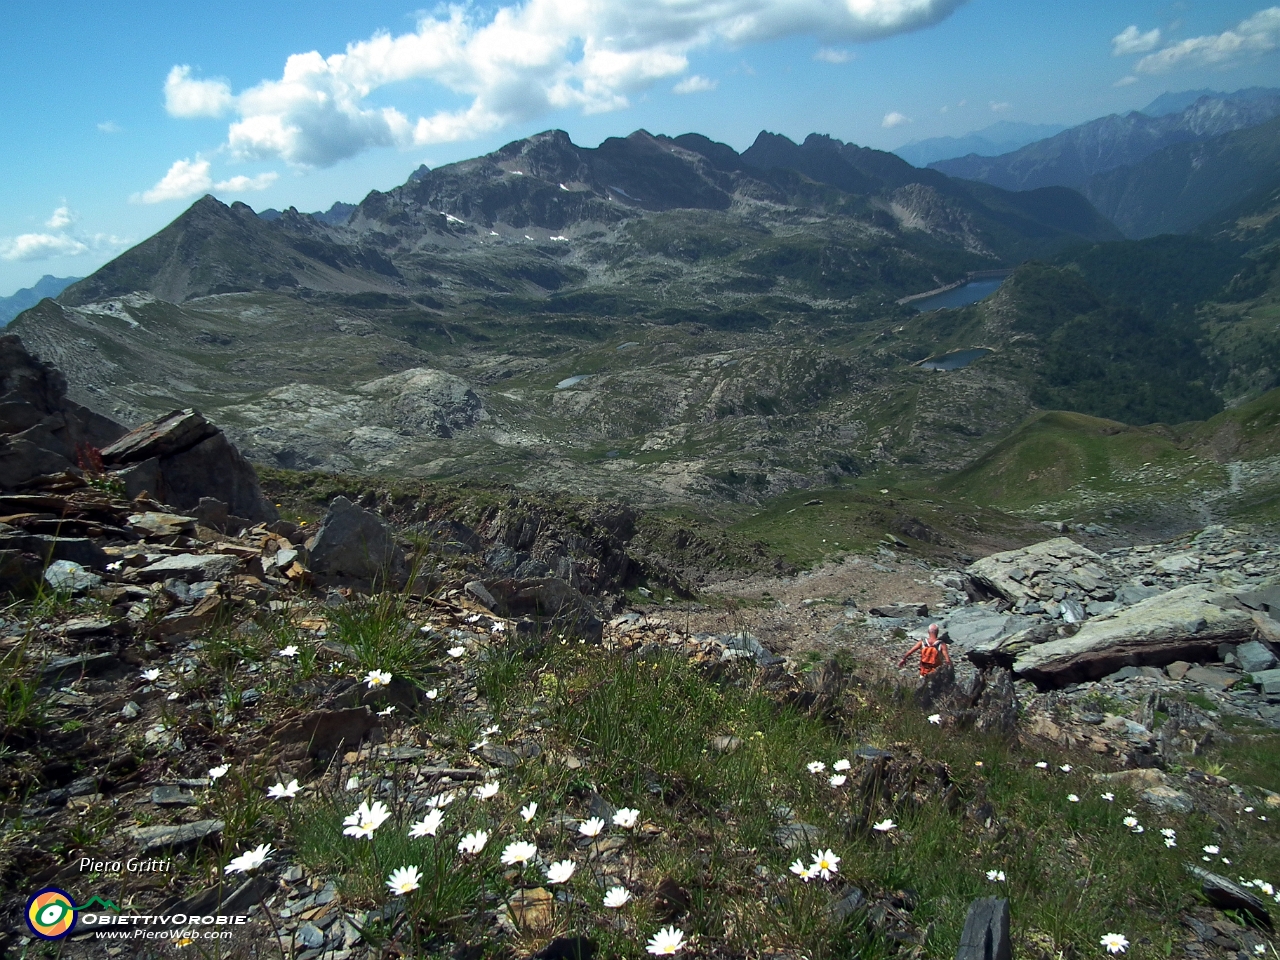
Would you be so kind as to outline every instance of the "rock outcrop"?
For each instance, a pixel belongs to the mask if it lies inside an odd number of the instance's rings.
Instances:
[[[160,501],[182,510],[195,510],[203,500],[211,498],[225,505],[229,515],[253,523],[279,519],[275,508],[263,494],[253,468],[215,425],[211,424],[197,410],[185,409],[146,423],[102,449],[102,461],[113,469],[130,497],[146,493]]]

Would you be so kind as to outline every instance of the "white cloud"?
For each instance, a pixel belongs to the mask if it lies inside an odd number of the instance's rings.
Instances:
[[[1113,85],[1113,87],[1120,88],[1132,85],[1138,82],[1138,80],[1135,76],[1127,75],[1117,80]]]
[[[1141,33],[1136,25],[1131,25],[1111,39],[1113,57],[1141,53],[1146,53],[1154,49],[1159,44],[1161,37],[1161,30],[1157,27],[1145,33]]]
[[[402,147],[468,139],[515,122],[528,121],[552,111],[571,109],[592,113],[628,107],[630,97],[660,81],[686,74],[692,52],[714,45],[735,46],[808,34],[827,42],[863,42],[928,26],[947,17],[967,0],[660,0],[642,4],[629,0],[522,0],[483,18],[472,13],[477,7],[456,5],[439,14],[422,16],[413,32],[397,35],[379,33],[326,58],[316,51],[290,55],[279,79],[265,80],[233,97],[225,82],[191,80],[189,67],[175,66],[166,83],[166,102],[174,115],[205,116],[233,106],[238,115],[227,131],[231,153],[243,158],[278,158],[297,165],[327,166],[374,146]],[[465,101],[462,107],[412,119],[393,106],[373,107],[369,95],[382,88],[412,80],[431,80]]]
[[[1142,58],[1135,67],[1136,73],[1161,74],[1177,68],[1216,67],[1225,69],[1236,65],[1251,57],[1275,51],[1280,44],[1280,8],[1274,6],[1257,12],[1233,28],[1216,35],[1208,35],[1186,39]]]
[[[73,256],[87,251],[90,247],[81,241],[62,233],[28,233],[9,239],[0,240],[0,259],[29,261],[47,259],[57,256]]]
[[[910,118],[897,111],[893,111],[886,114],[882,121],[882,127],[889,129],[908,124],[913,122]]]
[[[219,116],[232,106],[234,99],[229,85],[223,80],[196,80],[191,78],[191,67],[187,65],[175,65],[167,76],[164,87],[166,111],[172,116],[186,118]]]
[[[151,204],[178,199],[184,199],[206,191],[213,185],[209,174],[210,162],[198,158],[194,161],[187,159],[175,161],[163,177],[149,190],[132,196],[130,201]]]
[[[122,128],[118,124],[113,121],[105,121],[97,124],[97,128],[101,133],[112,134],[122,132]]]
[[[50,229],[55,230],[61,230],[75,222],[77,217],[65,203],[57,208],[46,222],[45,226]]]
[[[253,177],[242,175],[235,176],[214,185],[214,189],[220,192],[235,193],[264,190],[278,179],[278,174],[272,170]]]
[[[695,93],[713,91],[718,85],[718,80],[713,80],[696,74],[683,79],[672,88],[675,93],[684,95]]]
[[[1012,104],[1008,102],[991,101],[989,104],[991,111],[999,113],[1006,112],[1011,109]]]
[[[813,59],[819,61],[834,64],[841,64],[846,63],[855,58],[855,52],[843,48],[821,47],[813,54]]]

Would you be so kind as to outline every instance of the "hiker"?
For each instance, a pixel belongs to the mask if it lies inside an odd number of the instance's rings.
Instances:
[[[947,640],[939,635],[939,626],[935,623],[928,626],[928,633],[925,639],[917,642],[902,658],[897,665],[903,667],[909,658],[919,650],[920,656],[920,676],[926,676],[933,672],[943,659],[949,666],[952,662],[948,653]]]

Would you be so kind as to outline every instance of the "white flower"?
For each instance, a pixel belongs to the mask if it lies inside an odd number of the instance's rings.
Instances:
[[[814,875],[813,869],[807,865],[798,859],[790,865],[790,870],[807,883]]]
[[[1166,838],[1176,838],[1176,831],[1171,828],[1163,828],[1159,831],[1161,835]]]
[[[1049,764],[1045,761],[1040,761],[1035,764],[1036,769],[1047,769]]]
[[[526,865],[537,853],[537,848],[535,844],[525,841],[514,841],[506,846],[501,856],[501,862],[505,865]]]
[[[1069,773],[1072,769],[1072,766],[1069,764],[1064,764],[1059,767],[1060,771]]]
[[[439,694],[438,688],[433,688],[425,692],[425,696],[430,700],[436,700]]]
[[[1128,816],[1123,819],[1122,823],[1127,827],[1132,828],[1139,824],[1135,816]]]
[[[411,825],[409,834],[410,838],[420,838],[426,836],[435,836],[443,819],[443,812],[439,809],[432,809],[425,818]]]
[[[1260,943],[1255,945],[1253,949],[1254,949],[1255,954],[1262,955],[1266,954],[1267,949],[1267,945]]]
[[[1101,798],[1106,801],[1110,802],[1114,800],[1114,794],[1110,792],[1101,794]]]
[[[363,838],[371,840],[374,833],[390,815],[389,809],[380,801],[376,801],[371,805],[365,800],[358,806],[357,810],[344,819],[344,834],[358,839]]]
[[[810,773],[816,775],[825,772],[826,766],[824,762],[820,761],[812,761],[807,764],[807,768]]]
[[[987,871],[986,874],[987,879],[992,882],[1005,882],[1006,878],[1004,871],[993,869]]]
[[[419,888],[421,877],[421,870],[415,866],[408,866],[395,869],[385,883],[393,895],[402,896]]]
[[[536,801],[530,801],[530,803],[520,809],[520,815],[526,823],[531,821],[536,816],[538,805]]]
[[[466,651],[464,646],[458,645],[448,649],[447,652],[450,657],[457,658],[461,657]]]
[[[454,802],[457,798],[457,791],[449,791],[444,793],[432,796],[426,800],[426,806],[433,808],[441,808]]]
[[[275,785],[268,788],[268,797],[274,799],[293,799],[301,789],[298,781],[295,777],[287,786],[280,782]]]
[[[491,633],[496,634],[504,632],[506,628],[506,625],[502,623],[494,623],[491,627]]]
[[[1167,848],[1173,848],[1177,846],[1176,839],[1173,837],[1167,837],[1163,840]]]
[[[1127,939],[1124,935],[1116,933],[1109,933],[1103,935],[1100,941],[1101,945],[1111,954],[1117,954],[1125,952],[1129,943]]]
[[[1231,860],[1227,858],[1224,857],[1220,859],[1222,863],[1229,865],[1231,864]]]
[[[834,788],[838,788],[844,785],[847,780],[847,776],[843,774],[837,774],[829,777],[829,784]]]
[[[851,762],[847,759],[839,759],[833,765],[833,770],[837,772],[844,772],[851,769]]]
[[[270,845],[262,844],[255,849],[232,859],[223,870],[227,874],[248,872],[261,866],[268,858],[273,849]]]
[[[297,656],[299,652],[299,648],[295,645],[291,644],[278,651],[277,656],[285,658],[292,658]]]
[[[1271,883],[1259,880],[1255,882],[1257,887],[1264,893],[1269,896],[1273,896],[1275,893],[1275,889]]]
[[[1138,834],[1143,833],[1145,828],[1141,825],[1137,825],[1131,828],[1131,832]]]
[[[1073,793],[1067,795],[1068,802],[1076,803],[1080,801],[1079,796]]]
[[[377,716],[382,717],[389,717],[395,712],[396,708],[394,705],[390,705],[381,710],[377,711]]]
[[[825,880],[829,880],[833,874],[838,873],[838,864],[841,858],[836,855],[832,850],[828,849],[814,854],[813,861],[811,868],[814,874]]]
[[[604,897],[603,905],[607,908],[612,909],[618,909],[624,906],[632,897],[631,893],[625,887],[619,886],[614,886],[607,891]]]
[[[370,670],[364,678],[364,681],[370,689],[387,685],[391,682],[392,676],[390,672],[374,670]]]
[[[880,832],[888,832],[893,830],[896,828],[897,824],[889,818],[873,824],[873,829]]]
[[[653,955],[671,955],[680,951],[685,944],[683,931],[671,926],[660,929],[647,943],[646,948],[647,952]]]
[[[473,791],[473,795],[479,799],[484,800],[490,799],[496,795],[500,789],[500,784],[496,781],[491,781],[478,787]]]
[[[482,851],[488,839],[488,832],[480,830],[466,835],[458,842],[458,851],[464,854],[477,854]]]
[[[551,864],[547,869],[546,873],[548,882],[552,884],[558,884],[567,882],[572,876],[576,868],[574,863],[570,860],[563,860]]]
[[[161,673],[160,669],[156,668],[152,668],[141,671],[141,675],[142,679],[148,682],[154,682],[160,677]]]
[[[932,724],[939,725],[941,724],[942,720],[941,714],[936,713],[931,715],[927,718],[928,722]]]
[[[1212,855],[1217,855],[1220,851],[1219,846],[1215,845],[1207,845],[1202,848],[1205,853]]]
[[[632,808],[619,808],[614,814],[612,818],[614,825],[624,829],[631,829],[636,825],[639,815],[639,810]]]
[[[594,838],[598,836],[604,828],[605,824],[604,819],[597,817],[593,817],[579,824],[579,833],[588,838]]]
[[[481,731],[481,736],[486,737],[498,733],[501,728],[497,725],[492,725],[485,728]]]
[[[208,775],[211,783],[227,774],[230,768],[228,764],[224,764],[208,769]]]

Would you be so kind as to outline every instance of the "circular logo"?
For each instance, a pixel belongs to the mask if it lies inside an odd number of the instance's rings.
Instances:
[[[28,926],[37,937],[50,940],[62,939],[70,934],[75,925],[76,917],[74,902],[66,892],[56,888],[48,887],[36,892],[28,901],[26,909],[26,918]]]

